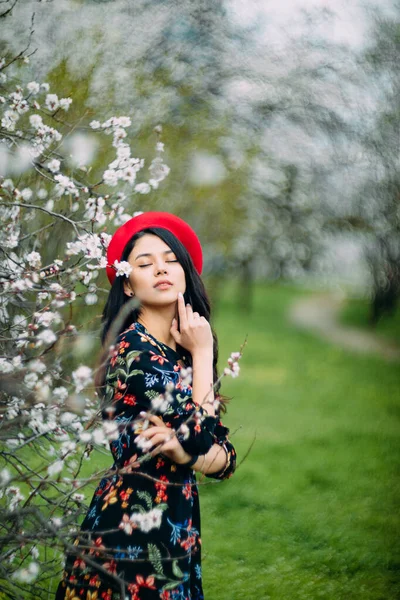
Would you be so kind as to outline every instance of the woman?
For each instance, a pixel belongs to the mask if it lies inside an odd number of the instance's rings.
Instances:
[[[201,567],[201,545],[199,501],[195,470],[215,479],[228,479],[235,471],[235,451],[219,418],[220,408],[224,409],[223,398],[216,396],[219,386],[217,372],[217,340],[209,325],[210,307],[201,277],[202,255],[200,243],[194,231],[181,219],[168,213],[147,212],[133,218],[117,230],[109,244],[107,273],[112,286],[103,315],[104,326],[102,340],[106,350],[115,341],[106,369],[103,390],[103,417],[118,425],[118,431],[110,445],[114,460],[115,474],[102,480],[97,488],[75,544],[78,550],[68,556],[64,577],[58,588],[56,600],[156,600],[199,600],[203,598]],[[121,317],[122,309],[132,298],[137,300],[136,308]]]

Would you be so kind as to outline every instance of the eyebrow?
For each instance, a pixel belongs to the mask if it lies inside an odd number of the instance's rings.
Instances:
[[[143,253],[136,256],[135,260],[136,260],[142,257],[150,257],[154,255],[151,253]],[[167,250],[163,252],[163,254],[174,253],[172,250]]]

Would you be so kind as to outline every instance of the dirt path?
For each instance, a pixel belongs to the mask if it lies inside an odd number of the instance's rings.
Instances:
[[[343,295],[330,292],[316,294],[307,298],[303,298],[295,302],[291,307],[289,313],[289,320],[297,326],[312,331],[317,335],[333,343],[358,353],[369,354],[378,354],[390,361],[400,361],[400,347],[375,333],[344,325],[339,322],[339,316],[346,299]]]

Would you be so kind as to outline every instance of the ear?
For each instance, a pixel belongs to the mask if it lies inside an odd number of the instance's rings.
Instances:
[[[125,295],[130,296],[128,297],[133,297],[134,295],[134,293],[130,287],[129,282],[124,282],[123,287],[124,287],[124,291]]]

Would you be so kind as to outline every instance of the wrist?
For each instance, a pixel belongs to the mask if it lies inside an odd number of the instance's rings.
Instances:
[[[190,460],[186,461],[188,462],[183,463],[183,466],[188,467],[193,467],[194,464],[198,461],[199,455],[188,455],[190,456]]]
[[[193,364],[196,362],[202,362],[209,361],[213,362],[213,349],[211,348],[196,348],[192,353],[192,358]]]

